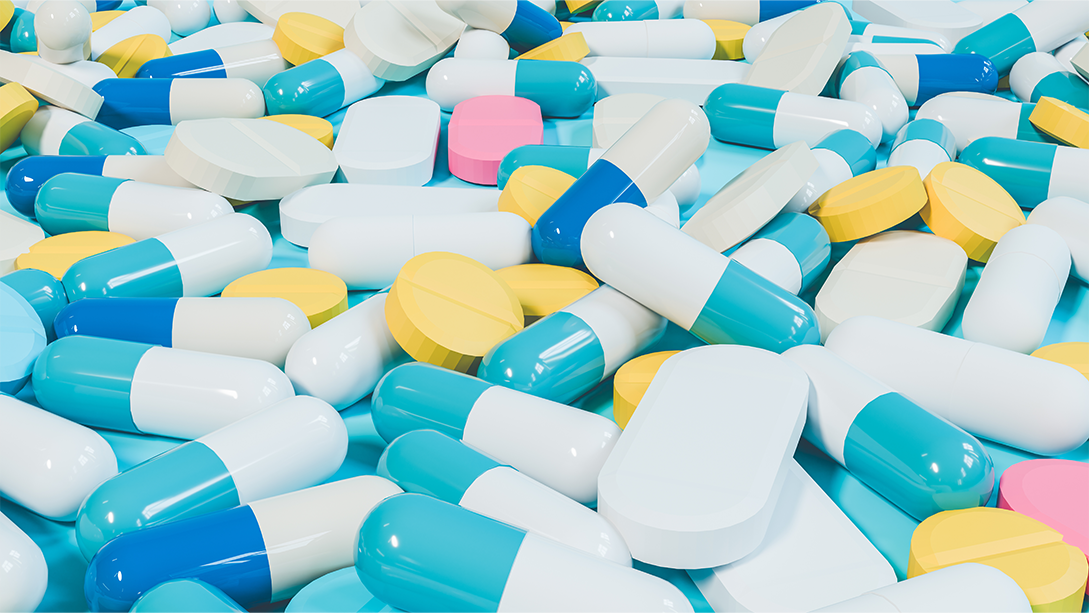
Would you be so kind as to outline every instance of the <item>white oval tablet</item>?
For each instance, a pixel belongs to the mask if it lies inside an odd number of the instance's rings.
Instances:
[[[204,29],[168,45],[173,56],[183,54],[271,39],[275,29],[262,23],[246,22],[224,23]]]
[[[14,264],[17,257],[29,251],[31,246],[45,238],[44,232],[38,225],[0,210],[0,276],[14,271]]]
[[[752,66],[742,83],[757,86],[811,95],[819,95],[839,63],[851,33],[851,24],[843,8],[835,3],[826,3],[812,6],[797,13],[780,26],[770,37],[757,58],[752,61]]]
[[[375,0],[360,9],[345,27],[344,46],[360,57],[376,77],[392,81],[404,81],[427,69],[445,55],[456,43],[466,25],[442,10],[433,1],[423,2]]]
[[[179,176],[208,191],[242,201],[278,199],[306,186],[329,182],[337,169],[336,158],[326,146],[302,131],[280,123],[258,119],[208,119],[181,122],[176,127],[167,145],[164,155],[168,164]]]
[[[22,55],[0,50],[0,83],[17,82],[34,95],[51,104],[73,111],[93,120],[98,114],[104,99],[90,87],[79,81],[50,67],[44,62],[35,62]]]
[[[593,106],[592,135],[592,147],[605,149],[609,148],[655,105],[665,99],[663,96],[639,93],[627,93],[607,97],[600,100]]]
[[[606,57],[588,57],[579,62],[590,69],[597,84],[599,97],[603,98],[623,94],[648,94],[664,97],[684,99],[701,106],[705,103],[711,91],[722,84],[740,82],[748,73],[750,65],[741,61],[689,59]]]
[[[441,125],[441,109],[434,101],[415,96],[384,96],[358,101],[348,108],[332,151],[348,183],[359,183],[422,186],[432,179]]]

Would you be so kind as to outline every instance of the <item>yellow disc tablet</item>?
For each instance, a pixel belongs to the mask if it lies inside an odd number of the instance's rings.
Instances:
[[[589,54],[589,48],[581,31],[563,35],[553,40],[543,44],[520,55],[515,59],[528,59],[578,62]]]
[[[987,261],[997,242],[1007,231],[1025,223],[1025,216],[1014,199],[996,182],[985,174],[964,164],[953,162],[943,162],[934,167],[924,182],[929,200],[921,212],[922,219],[935,235],[954,241],[964,249],[969,258],[981,262]]]
[[[523,264],[497,270],[496,274],[511,287],[518,299],[526,319],[531,317],[540,318],[560,310],[598,288],[599,284],[591,275],[574,268],[543,264]]]
[[[328,272],[306,268],[277,268],[260,271],[246,275],[230,283],[222,292],[222,297],[276,297],[286,299],[300,308],[307,317],[313,329],[347,310],[348,306],[346,284],[339,278]]]
[[[1046,96],[1040,98],[1029,118],[1031,123],[1037,128],[1060,141],[1068,145],[1081,148],[1089,148],[1089,114],[1072,105],[1060,100]]]
[[[502,212],[511,212],[523,218],[532,226],[547,209],[575,182],[575,178],[559,170],[544,166],[527,165],[518,168],[512,173],[500,195],[497,209]]]
[[[293,65],[298,65],[344,48],[344,28],[322,17],[307,13],[289,12],[279,16],[272,39],[277,45],[284,59]]]
[[[649,387],[655,375],[666,360],[680,351],[663,351],[643,355],[630,360],[618,369],[614,377],[613,412],[614,420],[622,430],[626,427],[639,403]]]
[[[146,61],[172,56],[172,54],[165,40],[156,34],[143,34],[120,41],[108,49],[96,60],[111,68],[119,78],[133,78]]]
[[[0,0],[0,30],[7,26],[14,14],[14,3],[10,0]]]
[[[38,101],[20,83],[13,82],[0,86],[0,152],[5,151],[15,142],[24,127],[38,108]]]
[[[827,191],[810,206],[808,212],[822,223],[832,242],[841,242],[859,239],[882,232],[906,220],[923,208],[927,200],[927,195],[917,170],[909,165],[883,168],[865,173],[843,182]]]
[[[524,328],[523,311],[515,293],[496,273],[471,258],[446,252],[429,252],[414,257],[403,266],[391,287],[385,306],[386,320],[392,335],[401,347],[414,359],[462,372],[473,372],[485,354],[498,343]]]
[[[278,122],[292,127],[302,131],[313,137],[323,144],[332,149],[334,142],[333,126],[329,121],[323,118],[306,115],[294,114],[285,114],[262,117],[265,119]]]
[[[132,243],[134,239],[118,233],[103,231],[83,231],[55,235],[44,239],[29,247],[29,251],[17,257],[15,261],[15,269],[31,268],[45,271],[60,280],[70,266],[84,258]]]
[[[716,39],[716,47],[713,59],[720,60],[740,60],[745,58],[742,47],[745,35],[750,29],[749,25],[733,21],[717,19],[705,19],[704,22],[711,27]]]
[[[1065,342],[1042,346],[1030,355],[1035,357],[1067,365],[1081,373],[1084,377],[1089,378],[1089,342]]]
[[[109,11],[98,11],[90,13],[90,16],[92,24],[92,32],[96,31],[127,12],[123,10],[111,10]]]
[[[911,578],[952,565],[969,562],[982,564],[996,568],[1015,580],[1025,593],[1034,611],[1080,611],[1089,567],[1082,550],[1063,542],[1063,535],[1045,524],[1011,510],[983,507],[970,509],[941,512],[926,519],[915,530],[911,539],[907,576]]]

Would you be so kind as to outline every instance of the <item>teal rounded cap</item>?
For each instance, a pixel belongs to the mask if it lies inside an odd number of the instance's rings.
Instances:
[[[409,611],[497,611],[510,573],[526,533],[519,529],[426,495],[405,492],[388,498],[372,509],[362,524],[357,542],[355,568],[363,584],[375,597],[393,607]]]
[[[582,319],[563,310],[549,315],[500,343],[485,355],[479,368],[478,376],[487,382],[565,404],[569,403],[598,385],[606,375],[604,350],[596,334]]]
[[[993,462],[978,440],[958,427],[922,408],[896,392],[889,392],[869,402],[859,413],[849,427],[844,445],[845,467],[866,484],[917,520],[922,520],[941,511],[971,508],[985,505],[991,495],[995,481]]]
[[[656,2],[652,0],[605,0],[593,11],[592,21],[635,21],[659,19],[659,10]]]
[[[357,611],[367,613],[395,613],[401,611],[390,607],[376,598],[362,583],[353,565],[324,575],[301,589],[287,604],[286,613],[312,613],[316,611]]]
[[[783,213],[774,218],[753,236],[754,240],[760,238],[771,240],[784,246],[791,252],[798,263],[802,273],[801,292],[809,287],[824,271],[830,262],[831,244],[828,234],[821,223],[811,216],[799,213]]]
[[[344,102],[346,90],[342,76],[333,65],[319,57],[272,76],[262,87],[267,111],[269,115],[287,114],[302,114],[323,117],[339,110]]]
[[[843,63],[839,70],[839,75],[836,81],[836,91],[841,88],[846,78],[855,71],[868,67],[877,68],[888,73],[887,69],[884,66],[873,54],[867,51],[856,51],[849,54]]]
[[[38,316],[45,330],[47,339],[50,343],[56,339],[54,323],[56,317],[68,303],[67,297],[63,285],[51,274],[41,270],[29,268],[14,271],[0,278],[0,282],[13,289],[29,303]]]
[[[768,149],[776,149],[773,132],[777,107],[785,91],[738,83],[728,83],[715,88],[710,94],[704,106],[704,110],[709,120],[712,135],[717,139],[725,142]]]
[[[142,144],[134,137],[93,121],[86,121],[73,126],[63,137],[58,150],[59,155],[87,155],[96,156],[119,155],[145,155],[146,151]]]
[[[580,116],[591,109],[597,97],[597,85],[593,75],[589,69],[577,62],[538,60],[517,60],[515,75],[515,95],[536,102],[541,108],[542,116],[549,117],[574,118]]]
[[[1020,207],[1030,209],[1047,199],[1049,190],[1053,162],[1058,149],[1057,145],[996,137],[984,137],[971,142],[961,153],[957,161],[982,172],[1001,185],[1014,199]]]
[[[1067,72],[1056,72],[1048,75],[1039,81],[1031,94],[1030,102],[1035,103],[1045,96],[1057,99],[1082,109],[1089,109],[1089,85],[1077,75]]]
[[[0,353],[0,392],[13,395],[21,390],[31,375],[36,361],[47,345],[46,332],[37,313],[28,301],[9,285],[0,283],[0,336],[3,340],[3,349]]]
[[[434,430],[415,430],[399,436],[386,447],[377,464],[376,474],[392,481],[405,491],[429,495],[452,504],[459,504],[466,491],[476,479],[486,472],[502,465],[465,445],[460,441]]]
[[[586,172],[591,148],[586,146],[556,145],[524,145],[513,149],[500,161],[497,179],[497,187],[502,190],[515,170],[523,166],[531,165],[544,166],[558,170],[577,178]]]
[[[911,121],[904,125],[897,133],[892,143],[890,152],[906,142],[914,140],[926,140],[934,143],[943,148],[951,161],[956,155],[956,139],[951,130],[939,121],[932,119],[924,118]]]
[[[372,416],[376,430],[383,439],[389,442],[410,431],[425,429],[436,430],[456,439],[461,439],[468,416],[479,397],[492,385],[475,377],[426,363],[413,362],[393,368],[380,380],[372,395]]]
[[[1037,51],[1035,42],[1029,30],[1021,19],[1015,13],[1008,13],[961,39],[954,47],[953,54],[978,54],[990,59],[999,76],[1007,76],[1016,61],[1025,55]]]
[[[12,53],[37,52],[37,46],[36,32],[34,26],[35,14],[23,9],[16,7],[13,17],[9,25],[10,31],[10,37],[8,41]]]
[[[62,281],[70,302],[89,297],[183,297],[184,291],[181,274],[171,252],[162,242],[154,238],[150,238],[87,257],[73,264],[63,276]]]
[[[857,176],[875,169],[877,161],[877,154],[868,138],[857,131],[849,129],[842,129],[831,133],[820,140],[812,149],[825,149],[834,152],[846,162],[850,168],[853,176]]]
[[[112,198],[117,188],[129,180],[109,177],[74,173],[61,173],[44,182],[36,197],[35,204],[35,215],[43,230],[53,235],[71,232],[88,231],[109,231],[109,211]]]
[[[168,613],[178,611],[187,611],[207,613],[247,613],[245,609],[219,589],[202,581],[193,579],[176,579],[161,583],[148,591],[133,604],[130,613]]]

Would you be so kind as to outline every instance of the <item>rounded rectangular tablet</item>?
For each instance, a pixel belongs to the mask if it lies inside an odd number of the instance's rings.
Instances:
[[[742,81],[749,71],[750,65],[740,61],[692,59],[606,57],[588,57],[580,62],[591,71],[597,84],[599,98],[620,94],[633,93],[648,94],[671,98],[681,98],[702,106],[712,90],[722,84]]]
[[[810,382],[802,369],[770,351],[738,345],[714,345],[686,350],[667,360],[661,367],[599,474],[599,511],[619,529],[635,559],[658,566],[685,569],[709,568],[736,561],[754,551],[763,540],[788,472],[805,421]]]
[[[485,185],[497,185],[499,164],[510,151],[524,145],[543,144],[543,122],[539,105],[527,99],[514,96],[479,96],[456,104],[450,120],[448,132],[449,171],[455,176],[467,182]]]
[[[415,96],[383,96],[359,101],[348,108],[333,148],[338,164],[348,183],[359,183],[422,186],[432,178],[441,125],[440,106],[431,100]]]
[[[95,119],[103,103],[103,98],[90,87],[70,76],[52,68],[48,62],[35,62],[20,54],[0,50],[0,83],[17,82],[31,93],[49,103],[78,113],[90,119]]]

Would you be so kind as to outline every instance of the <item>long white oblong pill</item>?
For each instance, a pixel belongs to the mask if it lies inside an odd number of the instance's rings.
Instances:
[[[750,65],[739,61],[700,59],[668,58],[589,57],[579,62],[590,69],[597,84],[599,98],[624,94],[649,94],[664,97],[685,99],[695,104],[702,105],[712,90],[722,84],[742,81],[749,72]]]
[[[610,147],[653,107],[666,98],[655,94],[635,93],[626,93],[604,97],[593,106],[592,135],[592,144],[594,148],[606,149]]]
[[[348,183],[360,183],[422,186],[432,179],[441,125],[441,113],[438,103],[415,96],[383,96],[361,100],[348,108],[332,151]]]
[[[48,581],[48,568],[43,553],[37,544],[5,515],[0,514],[0,567],[3,571],[0,575],[0,611],[32,611],[37,609],[45,594]]]
[[[1060,196],[1046,200],[1035,207],[1028,216],[1027,223],[1046,226],[1059,233],[1064,239],[1070,251],[1071,259],[1071,274],[1089,284],[1089,203],[1067,196]]]

